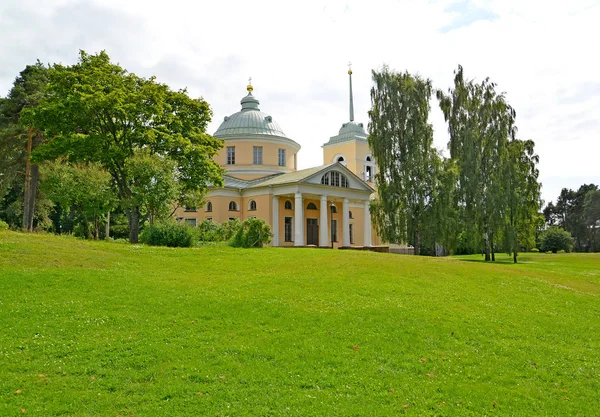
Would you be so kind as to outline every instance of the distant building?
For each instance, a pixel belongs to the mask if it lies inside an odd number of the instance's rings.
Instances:
[[[193,226],[206,219],[219,222],[235,219],[244,220],[254,217],[262,218],[269,224],[274,235],[272,246],[303,246],[312,245],[322,247],[333,246],[371,246],[379,243],[379,238],[373,230],[369,206],[374,190],[375,161],[370,152],[363,123],[354,123],[352,88],[352,71],[349,69],[350,97],[350,121],[343,124],[338,134],[332,137],[323,146],[323,165],[297,171],[297,155],[301,145],[286,136],[282,129],[270,115],[259,110],[259,101],[253,94],[252,84],[247,86],[248,95],[242,98],[240,111],[224,119],[214,136],[224,141],[224,146],[215,159],[226,171],[223,188],[210,188],[207,194],[205,206],[201,208],[179,208],[175,214],[178,218]]]

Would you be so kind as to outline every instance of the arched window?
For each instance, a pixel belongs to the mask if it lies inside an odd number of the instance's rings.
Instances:
[[[347,188],[349,187],[349,183],[347,177],[341,173],[337,171],[331,171],[325,174],[324,174],[321,180],[321,184]]]
[[[332,162],[335,163],[339,163],[345,166],[346,166],[347,163],[346,158],[343,154],[337,154],[333,157]]]
[[[229,206],[229,211],[238,211],[238,206],[237,202],[233,201],[230,201]]]
[[[352,211],[349,211],[349,218],[352,219],[353,219],[353,215]]]
[[[371,155],[367,155],[365,158],[365,170],[363,174],[364,180],[368,182],[374,182],[375,178],[375,165],[373,159]]]
[[[284,204],[284,209],[288,210],[292,210],[293,209],[292,202],[290,200],[286,200]]]
[[[337,207],[335,205],[331,205],[330,207],[330,211],[332,214],[336,214],[337,212]]]
[[[210,201],[208,201],[206,205],[206,207],[205,211],[208,212],[212,212],[213,210],[212,202]]]
[[[257,209],[257,205],[255,200],[251,200],[249,203],[248,211],[255,211]]]
[[[307,206],[307,210],[318,210],[317,206],[312,202],[309,202]]]

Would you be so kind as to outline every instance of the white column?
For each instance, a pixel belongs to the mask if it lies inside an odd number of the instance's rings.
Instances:
[[[273,235],[272,244],[274,246],[279,246],[279,198],[274,195],[272,201],[272,231]]]
[[[295,193],[295,237],[294,246],[304,246],[304,227],[303,204],[302,193]]]
[[[342,208],[342,222],[343,226],[342,237],[342,247],[350,247],[349,220],[349,203],[347,198],[344,198]]]
[[[322,195],[320,199],[320,213],[319,236],[319,246],[324,247],[329,246],[328,241],[328,228],[329,230],[328,221],[328,209],[327,196]]]
[[[371,238],[371,220],[370,207],[370,203],[369,201],[365,201],[364,206],[364,246],[368,246],[367,247],[372,245]]]

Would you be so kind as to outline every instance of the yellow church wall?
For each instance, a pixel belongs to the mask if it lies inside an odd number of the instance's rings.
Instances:
[[[295,170],[294,157],[298,150],[293,147],[282,143],[274,143],[258,139],[254,139],[248,142],[239,140],[233,141],[225,141],[223,148],[218,153],[215,157],[215,161],[225,169],[232,168],[264,169],[275,170],[283,172],[289,172]],[[263,164],[254,164],[254,146],[263,146]],[[227,147],[235,146],[235,164],[227,165]],[[279,149],[285,149],[285,167],[279,166]],[[240,179],[242,176],[232,174]],[[265,176],[263,174],[256,177]]]
[[[356,174],[356,143],[353,139],[352,141],[343,142],[338,144],[325,146],[323,148],[324,164],[329,164],[336,161],[332,159],[337,155],[343,155],[345,159],[347,168]]]

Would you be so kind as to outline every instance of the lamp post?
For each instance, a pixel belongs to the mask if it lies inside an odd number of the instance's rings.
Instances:
[[[331,247],[333,250],[334,246],[334,223],[333,214],[335,213],[336,207],[332,200],[330,205],[330,209],[331,217],[330,221],[331,225],[330,229],[331,231]]]

